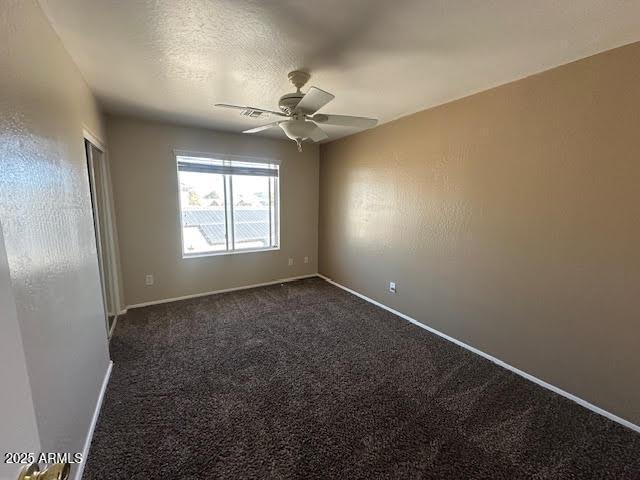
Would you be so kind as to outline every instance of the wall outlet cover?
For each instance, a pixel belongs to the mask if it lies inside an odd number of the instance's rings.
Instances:
[[[392,293],[396,293],[396,283],[394,282],[390,282],[389,285],[389,292]]]
[[[145,284],[146,286],[150,286],[154,284],[154,276],[151,274],[147,274],[145,277]]]
[[[288,261],[288,266],[290,266],[294,265],[294,260],[293,258],[289,258]]]

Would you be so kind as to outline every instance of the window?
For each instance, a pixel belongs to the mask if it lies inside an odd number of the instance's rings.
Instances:
[[[184,257],[192,256],[272,249],[277,249],[279,245],[279,195],[278,191],[279,165],[272,163],[260,163],[253,161],[231,160],[177,155],[182,236],[182,252]]]

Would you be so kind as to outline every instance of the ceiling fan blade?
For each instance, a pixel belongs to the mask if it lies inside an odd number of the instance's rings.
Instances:
[[[335,98],[335,96],[327,92],[315,87],[311,87],[297,105],[296,110],[311,115]]]
[[[279,116],[286,117],[288,116],[280,112],[262,109],[255,107],[245,106],[241,106],[229,104],[218,103],[213,106],[224,108],[242,110],[247,112],[247,116],[252,116],[250,112],[259,112]]]
[[[353,127],[360,128],[370,128],[374,126],[378,123],[377,119],[362,117],[339,115],[321,114],[317,114],[310,118],[315,122],[322,124]]]
[[[314,125],[314,127],[310,132],[307,138],[308,138],[315,142],[318,142],[327,138],[328,138],[328,135],[321,128],[316,125]]]
[[[269,124],[268,124],[257,127],[243,131],[243,133],[255,133],[263,131],[272,128],[279,126],[279,122],[274,122]]]
[[[218,107],[234,109],[244,109],[248,107],[235,105],[229,104],[217,103],[213,105],[217,107]]]

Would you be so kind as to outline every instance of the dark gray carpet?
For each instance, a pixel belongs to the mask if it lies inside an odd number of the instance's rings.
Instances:
[[[522,378],[319,279],[312,279],[133,310],[118,323],[110,348],[115,365],[93,442],[84,478],[88,480],[183,479],[376,479],[380,478],[427,479],[640,479],[640,436]]]

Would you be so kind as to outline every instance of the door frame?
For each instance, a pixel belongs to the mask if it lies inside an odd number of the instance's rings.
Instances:
[[[98,167],[102,170],[100,175],[101,181],[100,187],[105,196],[104,201],[106,223],[105,228],[109,267],[112,273],[111,275],[107,275],[112,297],[115,305],[113,305],[115,318],[110,330],[108,326],[108,305],[105,306],[107,322],[108,335],[110,339],[117,322],[118,316],[124,314],[127,310],[122,310],[122,306],[120,286],[120,272],[118,258],[117,234],[114,210],[114,205],[108,153],[105,142],[84,125],[83,128],[83,146],[87,163],[87,178],[93,173],[89,171],[88,157],[86,153],[85,142],[88,141],[102,153],[102,157]],[[96,241],[101,242],[99,232],[97,232]],[[102,249],[102,245],[97,245],[98,249]],[[106,297],[103,292],[103,297],[106,303]],[[91,179],[95,184],[95,176]]]

